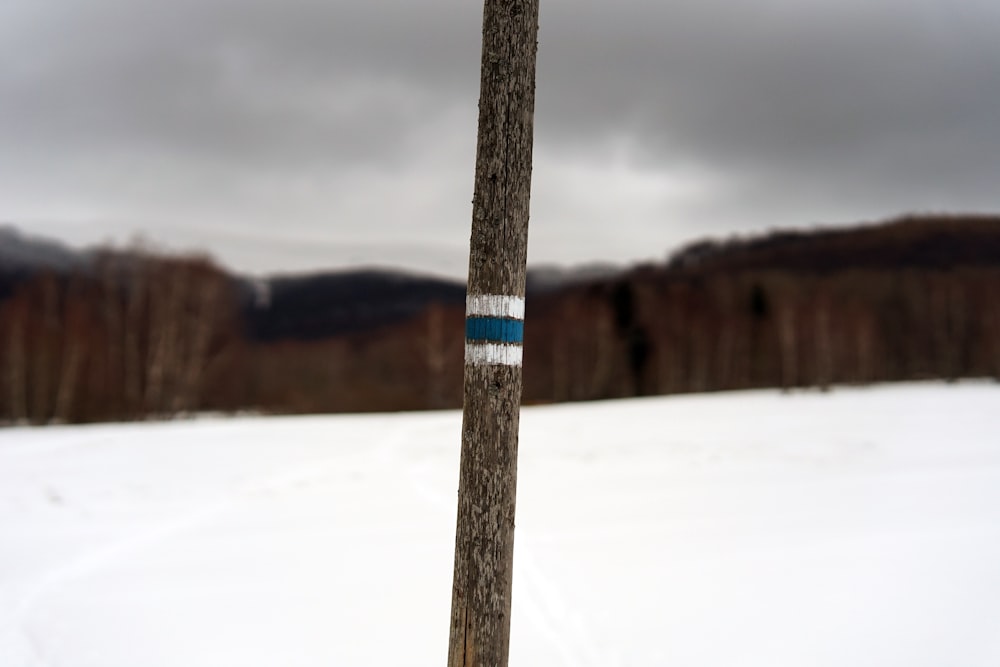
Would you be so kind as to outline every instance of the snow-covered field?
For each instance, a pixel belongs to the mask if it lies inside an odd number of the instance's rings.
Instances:
[[[522,420],[511,659],[518,666],[995,667],[1000,664],[1000,385],[975,383],[950,386],[931,384],[787,395],[770,391],[525,409]],[[0,430],[0,664],[4,667],[268,667],[444,665],[447,645],[461,415],[452,412],[398,415],[216,419],[159,424]]]

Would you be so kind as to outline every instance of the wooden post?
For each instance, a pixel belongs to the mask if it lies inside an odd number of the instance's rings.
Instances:
[[[448,667],[506,667],[509,650],[518,427],[522,384],[521,372],[527,239],[532,161],[534,98],[539,0],[485,0],[477,151],[468,285],[462,447]]]

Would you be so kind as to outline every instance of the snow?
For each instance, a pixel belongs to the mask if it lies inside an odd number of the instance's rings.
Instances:
[[[1000,663],[1000,385],[970,382],[957,385],[921,384],[815,393],[752,392],[526,408],[522,416],[511,650],[511,665],[622,666],[990,666]],[[389,415],[212,419],[168,423],[0,430],[0,666],[145,667],[443,665],[447,651],[460,428],[458,412]]]

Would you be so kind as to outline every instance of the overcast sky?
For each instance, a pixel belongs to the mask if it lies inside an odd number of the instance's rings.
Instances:
[[[0,220],[75,244],[141,237],[173,249],[206,249],[232,268],[254,272],[288,271],[359,264],[396,265],[464,277],[471,212],[482,4],[470,0],[5,0],[0,3]],[[534,264],[657,259],[695,238],[819,224],[841,224],[925,211],[998,212],[1000,204],[1000,2],[988,0],[541,0],[532,207],[528,260]]]

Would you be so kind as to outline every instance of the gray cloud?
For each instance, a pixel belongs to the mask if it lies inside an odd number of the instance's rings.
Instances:
[[[413,265],[460,272],[471,193],[481,5],[463,2],[264,0],[71,0],[59,4],[11,0],[0,9],[0,218],[24,220],[71,240],[91,240],[135,232],[189,246],[201,243],[242,268],[291,268],[322,263],[395,261],[414,247]],[[536,261],[622,260],[661,254],[692,236],[813,222],[839,222],[923,210],[996,210],[1000,204],[994,176],[1000,169],[1000,7],[978,0],[760,0],[753,2],[623,0],[619,3],[543,0],[537,97],[535,194],[531,256]]]
[[[52,16],[38,15],[4,44],[7,65],[0,70],[5,140],[52,144],[54,149],[104,150],[122,145],[129,149],[175,151],[200,157],[303,163],[380,159],[398,151],[414,122],[445,104],[455,77],[440,77],[439,62],[458,47],[467,51],[476,38],[447,39],[473,31],[439,29],[431,49],[419,49],[396,22],[404,22],[420,34],[427,31],[411,3],[380,3],[380,8],[395,14],[394,22],[381,18],[368,2],[355,7],[318,2],[120,2],[99,0],[71,5]]]
[[[565,16],[552,48],[561,49],[549,73],[551,104],[549,118],[575,118],[591,133],[627,126],[638,135],[653,161],[698,161],[728,173],[735,181],[759,184],[836,178],[850,184],[869,182],[875,191],[888,186],[895,196],[940,178],[985,184],[997,164],[1000,139],[1000,50],[994,37],[1000,13],[984,3],[978,12],[971,4],[884,2],[871,3],[698,3],[641,8],[629,23],[612,21],[616,7],[602,8],[602,14]],[[568,142],[579,136],[580,127],[570,126]]]

